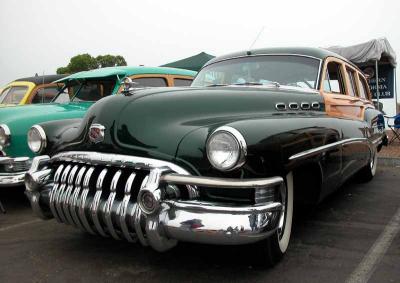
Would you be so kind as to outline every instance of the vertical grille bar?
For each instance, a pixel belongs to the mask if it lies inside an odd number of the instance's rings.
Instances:
[[[148,242],[144,235],[144,234],[141,227],[141,223],[142,213],[140,208],[138,204],[136,203],[135,203],[131,211],[130,216],[132,224],[131,224],[135,231],[138,238],[140,242],[143,246],[148,246]]]
[[[70,171],[72,167],[71,165],[68,165],[63,172],[61,179],[61,184],[60,189],[56,192],[55,201],[55,206],[59,216],[62,222],[67,223],[67,221],[62,210],[61,203],[61,199],[63,195],[64,191],[66,187],[67,178]]]
[[[125,187],[124,196],[122,201],[118,209],[117,215],[119,215],[120,221],[120,226],[123,234],[127,241],[131,242],[135,242],[135,241],[130,234],[127,224],[127,220],[126,218],[127,214],[127,210],[131,195],[131,192],[132,186],[136,176],[136,173],[133,172],[128,178]]]
[[[55,203],[55,197],[57,192],[60,185],[59,183],[61,174],[64,168],[64,165],[60,165],[57,169],[54,176],[54,184],[49,196],[50,199],[49,204],[51,212],[58,222],[61,222],[61,220],[56,210]]]
[[[95,169],[95,167],[90,167],[86,173],[84,179],[83,186],[83,190],[81,195],[80,202],[78,200],[79,212],[79,217],[86,231],[92,234],[95,234],[89,223],[85,213],[85,205],[88,193],[89,193],[89,185],[91,177]]]
[[[116,192],[118,181],[123,171],[119,170],[114,174],[113,180],[112,178],[110,189],[110,193],[105,205],[104,209],[105,219],[106,224],[109,232],[114,239],[119,240],[120,238],[117,233],[113,225],[112,220],[112,209],[116,194]]]
[[[70,203],[70,207],[69,207],[71,215],[75,225],[83,230],[84,230],[84,228],[81,223],[77,214],[78,204],[79,194],[82,188],[81,184],[86,168],[84,165],[79,171],[76,178],[75,183],[75,189],[71,196],[69,203]]]
[[[67,222],[67,224],[74,224],[69,208],[69,199],[71,194],[74,187],[74,179],[79,167],[78,165],[75,165],[70,172],[68,180],[68,185],[63,196],[62,196],[60,205],[62,206],[64,215],[65,215]]]
[[[97,180],[96,187],[96,191],[91,207],[91,213],[92,219],[98,233],[105,237],[107,237],[107,235],[103,229],[100,223],[98,215],[99,206],[101,198],[102,190],[103,183],[108,170],[109,169],[103,169],[100,174]]]

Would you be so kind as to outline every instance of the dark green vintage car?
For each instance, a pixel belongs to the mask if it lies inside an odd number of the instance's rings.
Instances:
[[[37,125],[45,134],[38,136],[34,130],[30,132],[29,143],[40,143],[43,155],[35,158],[26,179],[27,195],[35,212],[44,219],[55,218],[60,222],[76,226],[87,232],[148,245],[159,251],[164,251],[173,247],[180,241],[225,245],[251,244],[254,258],[260,263],[274,264],[282,257],[288,247],[291,231],[294,201],[307,204],[318,202],[354,175],[365,181],[371,180],[376,171],[377,153],[386,141],[382,116],[374,107],[364,75],[356,66],[338,55],[321,49],[307,48],[275,48],[235,53],[213,59],[199,72],[191,87],[178,89],[125,90],[124,95],[104,98],[92,106],[82,121],[49,122]]]

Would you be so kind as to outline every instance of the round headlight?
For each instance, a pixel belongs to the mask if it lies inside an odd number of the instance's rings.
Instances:
[[[245,162],[246,157],[247,153],[247,148],[245,140],[239,131],[231,127],[223,126],[224,127],[217,128],[210,136],[207,141],[206,149],[208,158],[213,167],[219,170],[224,171],[230,171],[238,168],[242,166]]]
[[[38,125],[35,125],[31,127],[31,128],[28,132],[27,136],[27,140],[29,148],[35,153],[39,153],[43,151],[46,147],[46,136],[45,132],[42,127]]]
[[[8,126],[4,124],[1,124],[0,127],[0,145],[1,147],[5,147],[9,145],[10,144],[10,140],[11,136],[10,130]]]

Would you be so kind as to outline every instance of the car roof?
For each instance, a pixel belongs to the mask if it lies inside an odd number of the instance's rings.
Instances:
[[[255,55],[299,55],[313,57],[318,59],[323,60],[328,57],[336,57],[341,59],[353,65],[350,61],[343,57],[335,53],[328,50],[322,48],[306,47],[275,47],[273,48],[269,48],[255,49],[244,51],[237,52],[217,57],[207,62],[205,66],[212,64],[216,62],[238,57],[250,56]]]
[[[21,78],[14,81],[15,82],[20,82],[24,81],[27,82],[31,82],[37,85],[45,83],[43,84],[46,84],[51,83],[55,81],[63,78],[67,76],[67,75],[44,75],[39,76],[36,76]]]
[[[84,71],[76,73],[64,78],[57,81],[58,82],[62,82],[74,80],[87,79],[101,78],[115,76],[119,76],[123,77],[127,76],[143,74],[156,74],[177,75],[190,76],[194,77],[197,73],[197,72],[182,69],[163,67],[156,67],[134,66],[122,66],[118,67],[108,67],[96,69],[88,71]]]

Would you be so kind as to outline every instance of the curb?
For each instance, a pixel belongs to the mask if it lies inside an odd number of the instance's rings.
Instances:
[[[378,164],[382,166],[399,167],[400,167],[400,158],[382,157],[378,157]]]

